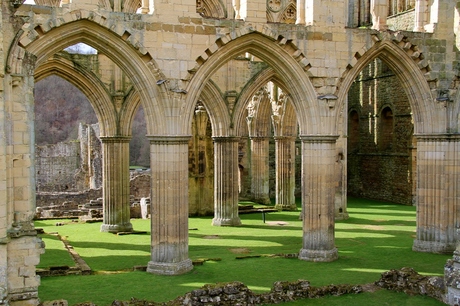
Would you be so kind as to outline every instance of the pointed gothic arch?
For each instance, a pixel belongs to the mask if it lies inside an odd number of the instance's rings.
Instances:
[[[336,121],[337,123],[345,106],[346,97],[353,82],[361,71],[375,58],[379,58],[387,64],[401,82],[401,85],[408,96],[414,119],[414,127],[415,133],[442,133],[444,127],[440,125],[437,126],[431,123],[443,122],[442,118],[443,114],[434,107],[434,100],[431,96],[431,91],[429,85],[425,76],[419,65],[398,45],[390,41],[382,41],[377,43],[363,54],[359,58],[356,64],[349,70],[345,74],[338,93],[338,100],[340,104],[338,106],[338,111],[336,115]]]
[[[221,38],[216,42],[217,50],[205,58],[202,55],[198,61],[199,65],[196,69],[187,88],[188,94],[187,101],[196,101],[205,84],[210,77],[219,67],[234,57],[245,52],[252,54],[268,64],[277,74],[279,80],[286,85],[286,91],[290,93],[299,119],[299,123],[302,133],[315,134],[320,134],[319,117],[319,111],[315,91],[306,73],[309,65],[305,64],[306,60],[290,41],[278,36],[278,40],[256,32],[254,33],[246,34],[224,43],[225,39]],[[185,124],[191,127],[191,116],[193,109],[189,106],[194,104],[189,102],[184,110]],[[230,126],[224,127],[226,135],[238,135],[232,126],[236,126],[236,122],[234,119]],[[235,113],[234,118],[239,118],[242,109],[245,109],[241,105],[237,105],[234,111]],[[276,58],[271,55],[275,53],[280,54]]]
[[[197,0],[197,13],[198,13],[202,16],[206,17],[222,19],[227,17],[227,13],[223,4],[220,0]]]
[[[94,74],[87,70],[62,57],[54,57],[49,59],[37,68],[34,75],[35,81],[37,82],[51,75],[56,75],[71,83],[84,93],[90,102],[96,114],[98,121],[100,124],[100,136],[118,135],[117,120],[110,97],[110,95],[100,80]]]
[[[203,90],[200,96],[200,100],[203,104],[208,114],[212,129],[212,133],[213,137],[225,135],[225,131],[224,127],[230,126],[230,116],[224,100],[221,93],[217,87],[212,81],[208,81]]]
[[[136,49],[128,41],[130,33],[126,32],[120,36],[95,22],[87,19],[81,19],[44,31],[38,25],[33,34],[25,32],[16,40],[16,44],[12,46],[8,60],[10,67],[16,70],[22,61],[21,55],[34,58],[35,62],[28,68],[33,70],[57,52],[71,45],[81,42],[91,46],[107,55],[115,64],[121,68],[132,81],[138,92],[146,113],[148,133],[160,135],[166,133],[166,125],[162,110],[161,102],[169,99],[168,95],[161,86],[157,86],[155,82],[162,77],[155,70],[156,64],[148,52],[140,48]]]

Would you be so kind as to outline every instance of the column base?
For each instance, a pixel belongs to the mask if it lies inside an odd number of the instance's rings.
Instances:
[[[338,252],[337,248],[333,248],[332,250],[315,250],[301,249],[299,253],[299,259],[307,261],[320,262],[329,262],[334,261],[338,259]]]
[[[212,225],[215,226],[239,226],[243,223],[241,223],[241,219],[238,217],[236,218],[226,219],[218,218],[214,218],[212,221]]]
[[[290,205],[280,204],[275,204],[275,209],[282,211],[297,211],[297,206],[294,204]]]
[[[455,242],[449,243],[445,243],[430,241],[424,241],[416,239],[414,242],[412,249],[413,251],[422,252],[432,253],[445,254],[451,254],[456,248],[456,244]]]
[[[146,272],[159,275],[178,275],[186,273],[192,270],[193,269],[193,265],[191,260],[189,259],[184,260],[184,261],[176,263],[172,263],[156,262],[150,261],[148,264]]]
[[[346,212],[344,213],[336,213],[335,216],[335,220],[347,220],[349,218],[349,214]]]
[[[127,223],[123,224],[102,224],[100,230],[102,232],[114,233],[123,232],[132,232],[133,230],[132,224],[130,223]]]

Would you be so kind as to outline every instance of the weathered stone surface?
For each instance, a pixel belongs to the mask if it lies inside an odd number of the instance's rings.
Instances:
[[[405,267],[398,270],[391,270],[383,273],[380,279],[374,284],[386,289],[405,293],[411,295],[426,295],[437,299],[443,301],[446,289],[444,285],[444,281],[442,277],[433,277],[423,276],[419,274],[411,268]]]

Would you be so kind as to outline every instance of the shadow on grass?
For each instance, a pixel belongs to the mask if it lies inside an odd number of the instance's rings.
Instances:
[[[350,219],[337,222],[335,240],[340,259],[329,263],[308,262],[295,259],[262,256],[255,258],[235,259],[240,255],[260,255],[298,252],[302,246],[302,222],[298,219],[300,212],[279,212],[266,214],[266,221],[284,221],[290,223],[284,226],[273,226],[262,223],[261,213],[241,215],[243,225],[239,227],[211,227],[211,217],[190,218],[189,225],[197,229],[189,232],[189,258],[221,258],[221,261],[208,261],[185,274],[172,277],[155,275],[143,272],[129,272],[70,277],[43,278],[39,293],[42,300],[63,298],[68,299],[70,305],[85,301],[92,301],[99,305],[110,305],[113,300],[128,300],[132,297],[158,301],[167,301],[208,283],[240,281],[256,292],[269,291],[274,281],[307,279],[315,286],[334,284],[364,284],[376,281],[383,271],[409,266],[421,273],[442,275],[444,264],[451,256],[415,252],[411,250],[415,228],[415,207],[384,205],[377,201],[350,201],[349,208]],[[92,232],[98,230],[99,225],[72,225],[54,229],[49,222],[42,225],[69,235],[69,241],[94,270],[118,270],[129,269],[136,265],[146,265],[150,259],[150,236],[116,236],[109,234]],[[134,227],[149,228],[150,220],[138,220]],[[368,302],[375,304],[378,299]]]

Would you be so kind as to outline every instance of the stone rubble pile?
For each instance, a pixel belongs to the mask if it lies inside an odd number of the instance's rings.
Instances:
[[[194,290],[172,301],[163,303],[159,303],[133,299],[130,301],[114,301],[111,306],[203,306],[207,305],[226,306],[240,306],[270,304],[274,304],[307,298],[317,298],[329,295],[357,294],[363,291],[362,287],[358,285],[332,285],[321,287],[314,287],[310,286],[310,282],[305,280],[299,280],[292,282],[275,282],[271,291],[267,293],[257,294],[253,293],[247,286],[240,282],[235,282],[212,284],[208,284],[199,289]],[[91,304],[78,304],[81,306]]]
[[[408,267],[404,267],[399,270],[392,270],[382,273],[381,277],[375,284],[382,288],[399,292],[403,292],[409,295],[424,295],[429,296],[438,300],[443,301],[445,294],[445,286],[443,277],[431,277],[418,274],[414,269]]]

